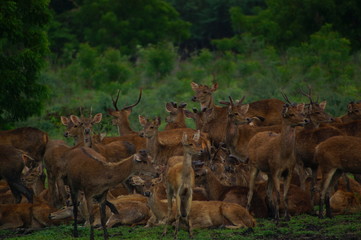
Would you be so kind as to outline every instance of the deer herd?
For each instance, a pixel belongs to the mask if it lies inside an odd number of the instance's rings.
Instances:
[[[318,214],[321,219],[324,215],[324,204],[328,218],[335,214],[345,214],[361,211],[361,187],[360,183],[361,165],[361,101],[349,103],[345,116],[334,118],[325,112],[326,102],[313,101],[311,88],[301,94],[307,97],[307,103],[294,103],[283,93],[284,101],[277,99],[266,99],[244,104],[245,97],[237,101],[231,97],[217,105],[213,96],[218,87],[217,82],[210,86],[191,82],[191,89],[195,92],[192,101],[200,103],[200,109],[186,110],[187,103],[165,103],[165,109],[168,113],[164,130],[160,130],[161,118],[138,117],[141,129],[138,133],[131,128],[129,118],[133,108],[141,101],[142,89],[135,104],[118,109],[119,92],[113,102],[114,109],[109,109],[107,113],[113,117],[113,125],[117,126],[119,136],[109,137],[93,134],[93,126],[102,122],[102,112],[92,116],[61,116],[61,122],[66,128],[63,136],[74,139],[74,146],[69,146],[62,140],[48,139],[47,133],[31,127],[26,127],[0,132],[0,225],[0,229],[35,229],[46,226],[73,223],[73,237],[79,237],[78,224],[83,224],[90,227],[90,239],[94,239],[94,228],[102,227],[104,239],[109,239],[107,228],[119,225],[144,225],[148,227],[164,225],[163,235],[167,234],[168,226],[174,226],[175,239],[180,228],[186,229],[192,238],[194,229],[214,227],[239,228],[253,228],[256,224],[256,218],[288,219],[292,216],[302,214]],[[188,128],[186,122],[187,117],[193,120],[195,128]],[[315,204],[319,205],[319,210],[314,209]]]

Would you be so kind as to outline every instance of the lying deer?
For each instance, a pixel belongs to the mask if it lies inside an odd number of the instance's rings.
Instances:
[[[256,223],[255,219],[250,214],[246,209],[237,204],[218,201],[192,201],[191,208],[189,214],[189,224],[192,229],[218,227],[223,227],[231,229],[236,229],[246,227],[254,227]],[[152,226],[158,222],[163,223],[166,218],[168,210],[167,209],[167,200],[161,200],[157,194],[157,184],[153,189],[148,200],[148,204],[153,214],[146,226]],[[172,222],[176,221],[176,208],[174,205],[170,221]]]
[[[249,188],[247,204],[247,209],[249,210],[253,195],[255,180],[255,178],[260,171],[267,173],[268,177],[268,184],[267,195],[269,203],[274,214],[275,219],[279,219],[279,203],[280,199],[285,207],[285,216],[288,220],[289,216],[287,201],[287,196],[293,173],[296,163],[294,152],[295,138],[296,133],[295,128],[308,122],[304,115],[304,104],[299,104],[291,103],[285,95],[284,96],[288,103],[283,106],[283,110],[281,114],[282,120],[281,133],[277,134],[270,132],[261,132],[256,134],[250,141],[248,145],[249,163],[251,168],[250,175]],[[281,199],[280,182],[281,177],[285,178],[284,185],[284,191]],[[276,191],[276,200],[273,199],[273,187]]]

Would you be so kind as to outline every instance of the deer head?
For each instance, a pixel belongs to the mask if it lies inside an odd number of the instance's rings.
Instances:
[[[228,116],[230,121],[237,125],[247,124],[251,122],[253,120],[245,115],[247,114],[249,108],[249,104],[242,104],[242,103],[245,98],[244,96],[241,100],[238,100],[234,102],[232,98],[229,95],[229,101],[230,99],[228,110]]]
[[[353,102],[355,101],[351,102],[350,102],[347,107],[348,111],[348,115],[354,117],[352,118],[356,120],[361,119],[361,101]]]
[[[94,124],[101,122],[102,118],[102,113],[98,113],[93,117],[90,115],[88,118],[84,117],[79,118],[78,116],[72,115],[71,114],[70,119],[74,125],[74,127],[77,126],[77,128],[81,128],[84,139],[84,143],[89,147],[91,147],[92,143],[91,136],[92,128]]]
[[[192,82],[191,85],[192,89],[195,93],[196,94],[192,97],[192,101],[195,102],[199,102],[201,105],[201,109],[213,107],[213,98],[212,94],[216,91],[218,87],[218,83],[214,83],[211,87],[204,85],[199,85],[196,83]]]
[[[183,117],[184,117],[184,108],[188,105],[185,103],[180,103],[178,106],[177,103],[171,102],[168,103],[166,103],[166,107],[165,105],[166,110],[169,114],[170,115],[166,117],[166,121],[167,123],[171,123],[175,122],[179,119]]]
[[[184,152],[189,154],[192,155],[199,155],[203,153],[207,146],[204,144],[200,136],[200,130],[198,130],[193,136],[192,138],[188,137],[189,136],[185,133],[183,133],[182,140],[182,144],[184,148]]]
[[[282,93],[287,103],[283,105],[282,115],[284,123],[291,126],[291,127],[302,126],[307,123],[310,121],[305,117],[304,110],[305,104],[303,103],[301,104],[291,103],[286,95]]]
[[[151,138],[155,136],[157,134],[159,126],[160,126],[161,122],[161,121],[160,117],[157,117],[152,120],[147,119],[144,117],[139,115],[139,121],[143,128],[139,133],[140,136],[142,137]]]
[[[310,92],[306,93],[301,90],[301,93],[309,99],[310,103],[305,105],[305,113],[306,117],[310,120],[310,122],[317,126],[321,123],[324,123],[333,122],[334,120],[330,115],[325,112],[326,103],[328,102],[324,101],[320,103],[318,103],[312,99],[312,90],[310,86],[308,86],[309,91]]]

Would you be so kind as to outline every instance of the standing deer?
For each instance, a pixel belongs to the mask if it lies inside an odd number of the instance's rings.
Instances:
[[[282,113],[281,112],[282,120],[281,133],[277,134],[270,132],[261,132],[256,134],[250,141],[248,145],[249,161],[251,169],[247,205],[247,209],[250,209],[250,205],[252,200],[255,182],[255,178],[260,171],[265,172],[268,176],[267,197],[271,207],[274,212],[274,216],[278,221],[279,217],[279,203],[280,199],[285,207],[285,217],[289,218],[287,199],[288,191],[296,162],[294,154],[295,136],[295,127],[302,125],[308,122],[304,115],[304,104],[299,104],[291,103],[285,95],[284,96],[288,103],[284,105]],[[285,179],[284,184],[284,189],[282,199],[280,196],[280,180],[282,176]],[[273,200],[273,188],[276,188],[276,200]]]
[[[323,176],[322,180],[322,184],[320,200],[319,205],[320,208],[319,213],[319,217],[322,218],[323,216],[323,207],[325,203],[326,209],[326,213],[327,217],[332,217],[330,205],[330,191],[334,186],[338,179],[343,173],[361,174],[361,145],[360,138],[351,136],[334,136],[317,145],[315,155],[315,159],[318,163]]]
[[[166,174],[166,184],[168,204],[168,216],[170,219],[172,212],[172,200],[175,195],[177,212],[176,216],[175,237],[177,237],[178,232],[179,228],[180,220],[184,221],[187,226],[190,237],[192,237],[192,232],[191,225],[189,222],[188,216],[190,211],[192,200],[193,191],[195,179],[194,178],[194,171],[192,167],[192,157],[196,155],[200,155],[204,151],[199,129],[193,136],[193,138],[189,138],[185,132],[183,135],[182,141],[183,149],[183,161],[178,163],[173,166],[169,168]],[[166,233],[166,227],[164,233]]]
[[[101,155],[90,148],[81,147],[66,153],[67,163],[66,171],[67,175],[67,179],[71,192],[71,198],[73,205],[74,227],[73,237],[78,237],[77,222],[77,216],[78,212],[77,205],[79,191],[83,191],[86,201],[87,214],[86,218],[89,222],[90,226],[90,239],[94,239],[94,231],[93,227],[94,215],[91,211],[94,198],[99,204],[104,239],[108,239],[108,233],[106,227],[106,222],[105,207],[108,206],[114,214],[118,214],[118,212],[114,205],[107,200],[107,193],[109,189],[125,181],[128,177],[137,172],[141,172],[156,173],[153,167],[148,161],[148,154],[144,151],[138,153],[119,162],[114,163],[110,163]]]

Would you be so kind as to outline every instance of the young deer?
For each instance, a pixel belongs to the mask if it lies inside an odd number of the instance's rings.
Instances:
[[[92,208],[94,198],[98,202],[100,207],[101,223],[103,230],[105,239],[108,239],[108,234],[106,229],[105,214],[105,207],[108,206],[112,212],[118,214],[118,212],[114,206],[114,205],[107,201],[107,193],[109,189],[125,181],[128,177],[137,172],[142,172],[155,173],[155,169],[153,167],[148,161],[148,154],[144,151],[138,153],[119,162],[113,163],[108,163],[104,157],[90,148],[80,147],[82,148],[76,148],[71,151],[66,153],[67,163],[66,171],[67,175],[67,179],[71,192],[71,197],[73,205],[74,225],[74,237],[78,237],[77,220],[78,208],[77,210],[78,195],[79,191],[83,191],[86,201],[86,207],[88,216],[85,218],[89,221],[90,227],[90,239],[94,239],[94,233],[92,224],[94,220],[94,216],[92,212],[88,211]]]
[[[172,200],[175,195],[177,213],[176,217],[175,236],[176,238],[178,233],[179,228],[180,220],[184,221],[187,226],[190,237],[192,237],[192,230],[189,221],[188,217],[191,206],[192,201],[192,197],[194,185],[194,171],[192,167],[192,157],[196,155],[200,155],[204,151],[201,138],[200,137],[200,131],[198,130],[191,139],[185,132],[182,137],[183,153],[183,161],[169,168],[166,174],[166,184],[168,204],[168,214],[169,220],[172,213]],[[167,232],[165,227],[164,234]]]
[[[281,133],[277,134],[270,132],[261,132],[256,134],[250,141],[248,145],[249,161],[251,168],[247,205],[247,209],[250,209],[250,205],[252,200],[255,182],[255,178],[260,170],[268,174],[268,183],[267,196],[274,213],[275,218],[279,219],[279,203],[280,198],[285,208],[285,217],[289,218],[287,202],[287,195],[296,162],[294,154],[295,136],[295,127],[304,124],[308,122],[304,115],[304,104],[299,104],[291,103],[285,95],[284,96],[288,103],[284,105],[282,113],[282,122]],[[283,197],[280,197],[280,178],[285,177]],[[273,202],[273,189],[275,186],[277,199]]]

